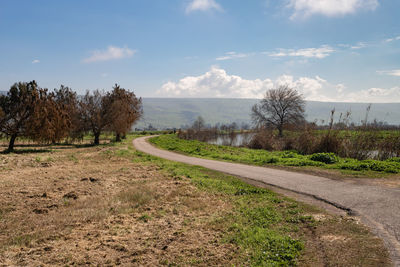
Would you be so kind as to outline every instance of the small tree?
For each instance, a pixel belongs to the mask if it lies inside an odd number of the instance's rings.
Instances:
[[[26,135],[28,128],[28,123],[35,111],[35,107],[36,103],[39,99],[39,91],[37,83],[33,81],[26,83],[21,82],[13,84],[7,94],[0,96],[0,108],[2,112],[0,112],[0,132],[9,137],[10,139],[8,149],[9,153],[13,151],[16,138],[21,135]]]
[[[205,123],[204,119],[200,116],[198,116],[198,118],[193,122],[192,129],[196,131],[200,131],[201,130],[205,127]]]
[[[78,106],[82,129],[86,131],[92,131],[94,138],[94,144],[98,145],[100,141],[100,136],[103,131],[111,124],[112,116],[110,112],[112,102],[110,97],[99,90],[95,90],[92,94],[88,90],[85,95],[79,102]]]
[[[266,92],[264,97],[259,104],[255,104],[252,108],[252,112],[251,114],[253,122],[259,126],[263,126],[268,127],[272,126],[278,129],[279,135],[281,138],[283,135],[283,129],[285,125],[304,121],[304,116],[305,102],[303,96],[295,90],[285,85],[284,86],[280,86],[276,89],[272,89]]]
[[[131,129],[132,125],[141,117],[142,113],[142,102],[141,98],[138,99],[134,93],[129,91],[122,88],[117,84],[113,87],[113,91],[107,96],[111,98],[112,103],[110,108],[111,118],[110,130],[115,132],[117,142],[121,141],[121,136],[125,136],[127,132]]]
[[[35,106],[35,110],[32,117],[28,122],[29,128],[27,135],[36,140],[41,141],[45,141],[55,143],[60,141],[68,136],[74,126],[73,120],[76,112],[76,93],[71,90],[67,87],[61,86],[60,90],[56,89],[52,92],[48,93],[47,89],[39,89],[39,98]]]

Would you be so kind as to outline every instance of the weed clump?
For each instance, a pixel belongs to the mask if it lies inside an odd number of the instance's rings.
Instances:
[[[338,157],[333,153],[314,153],[316,154],[312,154],[310,157],[311,160],[314,161],[322,162],[326,164],[333,164],[338,162]]]

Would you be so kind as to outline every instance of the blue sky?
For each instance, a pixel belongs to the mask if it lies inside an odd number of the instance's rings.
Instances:
[[[111,89],[114,83],[135,91],[138,96],[151,97],[240,97],[247,98],[260,97],[269,89],[285,83],[299,90],[308,100],[360,102],[400,102],[400,1],[396,0],[180,0],[58,1],[1,0],[0,5],[0,90],[6,90],[15,82],[36,79],[41,87],[54,88],[64,84],[81,93],[95,89]]]

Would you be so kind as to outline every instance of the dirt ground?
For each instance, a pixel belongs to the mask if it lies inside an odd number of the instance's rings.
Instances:
[[[219,197],[196,188],[189,180],[170,176],[152,164],[132,161],[129,157],[114,156],[119,146],[82,147],[60,146],[48,151],[44,150],[40,153],[0,154],[0,266],[74,266],[78,265],[97,266],[154,266],[165,265],[228,266],[243,264],[243,256],[234,244],[223,242],[224,229],[216,222],[233,210],[232,203],[227,198]],[[391,263],[381,241],[369,233],[367,229],[351,221],[352,219],[328,215],[324,212],[315,211],[311,214],[318,223],[306,229],[300,229],[295,237],[303,237],[306,247],[299,261],[300,266],[387,266]]]
[[[105,266],[118,265],[167,265],[172,263],[187,265],[228,265],[235,264],[235,248],[231,245],[218,242],[222,234],[207,225],[211,220],[230,210],[230,205],[197,190],[187,181],[174,179],[159,172],[156,167],[140,163],[134,163],[127,159],[111,157],[110,152],[114,147],[66,148],[53,153],[0,155],[0,206],[0,266],[89,265]]]

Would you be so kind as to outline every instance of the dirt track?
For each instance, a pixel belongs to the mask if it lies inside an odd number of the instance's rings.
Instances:
[[[153,137],[149,136],[135,139],[133,143],[137,150],[156,156],[170,160],[196,165],[261,182],[269,185],[307,195],[356,215],[360,217],[364,223],[372,227],[377,235],[383,238],[390,251],[393,261],[396,266],[400,266],[400,189],[369,185],[347,181],[342,181],[300,173],[234,163],[190,157],[156,148],[148,143],[146,139]]]

